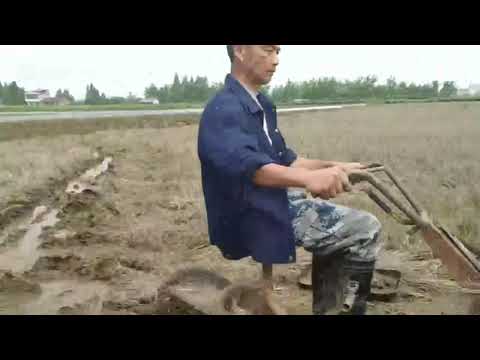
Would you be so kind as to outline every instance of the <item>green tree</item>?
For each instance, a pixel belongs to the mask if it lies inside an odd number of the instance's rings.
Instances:
[[[137,98],[133,93],[129,92],[129,96],[128,94],[126,101],[127,99],[127,102],[133,104],[133,103],[137,103]],[[104,96],[104,94],[101,95]]]
[[[386,97],[392,98],[395,96],[397,85],[396,81],[394,77],[389,77],[391,78],[387,79],[386,86]]]
[[[438,97],[439,93],[439,82],[437,81],[433,81],[432,86],[433,90],[432,88],[432,96],[437,97]]]
[[[63,92],[63,96],[69,100],[69,101],[73,103],[74,101],[75,103],[75,101],[74,97],[70,94],[68,89],[65,89]]]
[[[98,89],[95,88],[93,84],[91,84],[87,86],[87,87],[85,99],[85,104],[88,105],[98,105],[104,103],[105,103],[106,98],[102,97],[99,92]]]
[[[179,102],[181,97],[181,85],[179,77],[177,73],[175,73],[174,78],[173,84],[169,90],[169,100],[172,102]]]
[[[26,104],[25,99],[25,93],[24,88],[21,88],[17,87],[16,92],[16,96],[15,105],[24,105]]]
[[[111,97],[108,102],[110,103],[108,104],[122,104],[127,102],[126,98],[122,97]]]
[[[23,88],[18,87],[18,86],[15,81],[9,84],[5,84],[2,91],[2,100],[5,105],[24,105],[25,103],[25,93]]]
[[[443,83],[443,86],[439,93],[440,96],[443,97],[448,97],[453,96],[457,94],[457,89],[454,82],[452,81],[447,81]]]
[[[188,79],[187,86],[185,90],[185,96],[187,100],[187,101],[194,102],[195,102],[196,93],[194,84],[194,80],[192,76]]]
[[[152,84],[147,88],[145,89],[144,94],[145,98],[158,98],[158,94],[159,90],[154,84]]]
[[[377,83],[378,79],[373,75],[369,75],[365,77],[360,77],[352,81],[348,80],[340,81],[334,78],[329,78],[325,77],[301,82],[292,82],[289,80],[286,84],[274,87],[271,91],[271,95],[274,101],[281,102],[287,102],[299,98],[314,100],[330,100],[335,101],[342,100],[359,100],[377,98],[381,99],[402,98],[426,98],[437,97],[439,93],[437,80],[429,84],[419,84],[402,82],[397,83],[395,78],[391,77],[387,80],[385,85]],[[442,93],[442,96],[453,96],[456,92],[456,86],[451,82],[447,82],[445,88]]]

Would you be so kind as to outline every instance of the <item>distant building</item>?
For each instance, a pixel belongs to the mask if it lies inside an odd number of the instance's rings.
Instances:
[[[147,98],[149,99],[144,99],[140,100],[140,103],[145,104],[152,104],[157,105],[159,104],[159,100],[154,98]]]
[[[49,99],[51,98],[49,90],[43,89],[38,89],[36,90],[30,91],[26,91],[25,94],[25,102],[26,102],[28,106],[37,106],[43,103]]]
[[[71,105],[72,103],[72,102],[69,98],[62,96],[55,98],[55,105],[65,106],[67,105]]]
[[[71,104],[71,100],[67,98],[62,96],[58,97],[51,97],[49,90],[43,89],[39,89],[31,91],[25,91],[25,101],[28,106],[53,105],[67,105]]]
[[[480,95],[480,84],[471,84],[469,88],[470,92],[470,93],[472,96],[476,96]]]
[[[457,96],[463,97],[465,96],[469,96],[471,95],[470,90],[471,89],[457,89]]]

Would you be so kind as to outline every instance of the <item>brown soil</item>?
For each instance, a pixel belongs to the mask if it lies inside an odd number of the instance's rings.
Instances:
[[[11,241],[3,242],[0,256],[20,245],[24,232],[20,227],[31,219],[33,208],[39,204],[58,211],[59,221],[52,227],[43,229],[31,268],[25,271],[9,273],[7,269],[0,273],[0,313],[41,314],[200,314],[200,310],[163,290],[169,281],[181,270],[197,268],[219,275],[222,286],[208,284],[212,301],[230,284],[259,280],[261,267],[250,259],[233,262],[225,260],[216,248],[209,246],[206,219],[199,179],[199,170],[196,155],[196,126],[187,126],[178,128],[113,131],[86,136],[80,140],[94,148],[101,143],[105,153],[113,157],[112,167],[92,184],[95,190],[78,195],[64,193],[68,182],[52,180],[34,198],[10,200],[4,210],[12,206],[20,206],[0,213],[1,240],[7,230]],[[380,256],[378,268],[398,270],[402,274],[397,295],[387,301],[373,301],[369,303],[369,314],[464,314],[480,312],[479,295],[463,294],[438,262],[415,236],[405,236],[405,230],[384,217],[369,201],[359,197],[350,203],[378,214],[385,226],[385,247]],[[315,120],[302,119],[302,123],[291,121],[285,123],[285,132],[306,155],[333,159],[329,151],[344,140],[345,151],[339,160],[358,160],[351,157],[359,150],[351,144],[364,147],[366,157],[393,164],[405,174],[413,173],[416,177],[402,176],[401,180],[409,180],[408,184],[427,183],[422,172],[417,172],[411,161],[418,161],[422,168],[455,173],[442,161],[442,168],[434,167],[435,159],[426,158],[413,154],[402,155],[407,146],[400,137],[411,138],[411,133],[402,133],[403,125],[389,139],[398,146],[394,160],[387,143],[374,141],[372,131],[356,133],[344,132],[341,137],[352,137],[348,141],[327,133],[318,148],[302,145],[305,138],[295,133],[310,134],[303,128]],[[273,299],[290,314],[311,315],[311,291],[298,286],[298,277],[310,261],[310,255],[299,248],[297,264],[275,266]],[[458,204],[452,198],[451,189],[441,190],[441,196],[452,200],[450,207],[446,208],[428,196],[432,189],[414,188],[414,193],[420,193],[422,203],[435,204],[430,208],[453,224],[463,220],[462,232],[472,240],[478,229],[472,220],[478,208],[478,191],[467,190],[467,175],[456,179],[457,191],[464,181],[462,196],[475,195],[472,199],[463,201],[468,205],[460,220],[453,215]],[[442,133],[428,144],[442,152],[452,140]],[[322,113],[322,119],[327,118],[349,130],[350,120],[335,119],[335,113]],[[467,142],[456,154],[477,153],[472,142]],[[350,110],[342,114],[357,118],[365,116],[366,110]],[[104,157],[90,160],[89,167],[102,161]],[[385,113],[376,109],[379,120]],[[308,138],[307,144],[315,144],[314,138]],[[446,177],[435,173],[435,180]],[[384,139],[385,129],[378,139]],[[349,202],[342,197],[339,202]]]

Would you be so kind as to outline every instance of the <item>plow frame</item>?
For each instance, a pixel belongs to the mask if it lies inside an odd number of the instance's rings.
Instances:
[[[369,185],[361,187],[360,191],[364,192],[386,213],[400,224],[414,227],[414,232],[419,231],[425,241],[432,251],[434,257],[439,258],[455,281],[463,288],[475,290],[480,289],[480,263],[472,253],[467,249],[463,243],[438,222],[434,222],[425,210],[399,182],[390,169],[380,164],[371,164],[364,170],[352,171],[349,175],[350,183],[354,186],[360,183],[368,183]],[[377,173],[385,173],[407,201],[411,208],[405,206],[399,198],[395,197],[383,182],[377,177]],[[402,214],[395,212],[374,189],[380,193],[394,205]]]

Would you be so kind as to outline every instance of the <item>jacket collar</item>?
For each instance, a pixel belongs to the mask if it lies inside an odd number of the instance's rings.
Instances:
[[[225,86],[229,89],[238,97],[242,104],[246,106],[251,113],[254,114],[258,112],[262,112],[262,110],[252,97],[244,87],[232,74],[227,74],[225,81]],[[261,103],[263,103],[263,98],[261,93],[258,97],[262,99]]]

